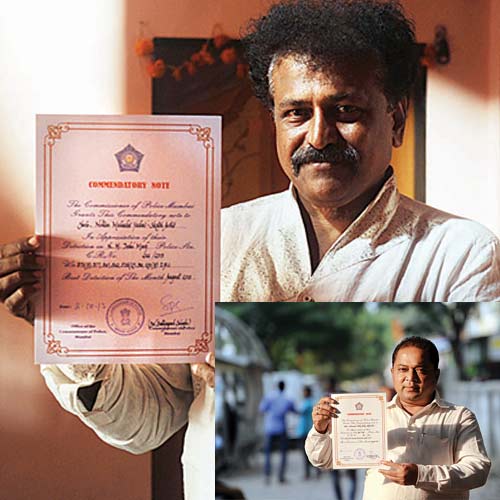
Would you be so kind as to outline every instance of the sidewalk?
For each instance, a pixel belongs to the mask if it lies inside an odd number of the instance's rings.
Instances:
[[[288,453],[287,482],[281,485],[274,476],[269,486],[265,484],[263,473],[263,454],[257,454],[249,468],[227,472],[219,478],[231,486],[237,486],[244,492],[247,500],[336,500],[330,473],[323,470],[317,479],[314,469],[309,480],[304,480],[303,460],[299,451],[294,450]],[[499,500],[500,477],[496,475],[490,475],[487,484],[482,488],[471,491],[470,500]],[[357,470],[357,491],[356,500],[362,500],[364,481],[364,470]],[[348,499],[349,479],[343,474],[341,482],[344,493],[344,499]],[[279,464],[279,453],[273,453],[273,468],[276,472]]]
[[[221,476],[220,480],[226,481],[228,485],[240,487],[248,500],[334,500],[335,496],[331,474],[327,471],[322,471],[317,478],[315,468],[311,468],[311,476],[310,480],[304,480],[304,472],[303,457],[299,451],[293,450],[288,453],[286,478],[287,482],[283,484],[279,483],[276,477],[279,463],[279,453],[273,453],[273,465],[275,473],[270,484],[266,486],[263,472],[264,454],[257,454],[251,466],[243,470],[232,471]],[[361,500],[364,480],[364,471],[359,470],[357,474],[357,485],[358,493],[355,500]],[[346,500],[348,498],[347,493],[350,485],[347,477],[343,473],[341,481]]]

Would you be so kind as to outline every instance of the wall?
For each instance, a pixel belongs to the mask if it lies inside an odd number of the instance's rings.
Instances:
[[[249,0],[244,2],[231,0],[186,0],[182,2],[176,2],[172,0],[127,0],[126,23],[127,91],[126,95],[127,111],[131,113],[148,113],[151,109],[151,82],[145,71],[143,61],[136,57],[133,50],[135,41],[141,32],[140,22],[144,22],[143,34],[147,37],[165,37],[210,38],[215,33],[222,32],[233,37],[239,37],[240,27],[244,25],[248,19],[258,16],[265,11],[270,2],[269,0]]]
[[[465,406],[473,411],[479,423],[484,442],[488,455],[492,462],[492,473],[496,474],[500,474],[500,431],[496,423],[498,420],[498,413],[500,410],[500,382],[497,380],[493,380],[477,382],[460,382],[447,380],[443,387],[445,391],[444,398],[452,401],[456,404]]]
[[[439,0],[405,0],[405,5],[416,21],[418,40],[428,42],[434,39],[434,29],[437,24],[443,24],[447,27],[451,51],[451,61],[449,65],[430,69],[428,81],[427,122],[427,202],[444,210],[478,220],[500,235],[500,156],[498,148],[500,137],[498,122],[500,115],[498,79],[498,57],[500,13],[497,0]]]
[[[3,65],[0,86],[0,244],[33,232],[34,182],[34,149],[35,113],[120,113],[124,111],[124,6],[121,0],[94,0],[80,1],[48,0],[44,2],[2,2],[2,13],[0,17],[0,59]],[[62,410],[47,390],[33,361],[32,329],[22,321],[9,316],[0,305],[0,497],[12,500],[36,499],[41,500],[67,499],[78,500],[95,500],[105,498],[118,498],[126,500],[145,500],[150,498],[150,455],[134,456],[114,449],[102,442],[73,416]]]
[[[500,115],[500,7],[500,3],[496,0],[491,0],[489,12],[489,56],[488,73],[489,79],[487,123],[488,121],[488,134],[486,140],[486,145],[488,148],[489,156],[488,160],[491,164],[488,178],[492,185],[496,187],[494,194],[497,202],[492,219],[492,227],[500,227]],[[479,144],[485,144],[483,139]]]

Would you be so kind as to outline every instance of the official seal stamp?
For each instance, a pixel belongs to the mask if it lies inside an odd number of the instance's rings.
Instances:
[[[354,452],[354,458],[357,460],[362,460],[365,456],[366,455],[365,450],[361,448],[357,448]]]
[[[121,298],[113,302],[106,311],[106,322],[113,332],[119,335],[125,336],[132,335],[138,332],[144,324],[145,316],[144,309],[136,300],[129,298]]]
[[[118,163],[120,172],[139,172],[140,165],[143,158],[144,154],[137,150],[130,144],[129,144],[121,150],[114,155]]]

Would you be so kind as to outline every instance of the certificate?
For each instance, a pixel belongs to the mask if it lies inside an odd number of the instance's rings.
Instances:
[[[37,117],[37,168],[36,233],[42,236],[40,253],[46,257],[46,264],[41,296],[36,308],[35,331],[35,362],[42,363],[168,363],[201,361],[214,348],[214,304],[219,294],[219,254],[221,119],[216,116],[78,116],[44,115]]]
[[[339,416],[332,419],[332,436],[333,468],[337,469],[346,468],[350,469],[359,468],[369,468],[379,465],[380,460],[385,459],[387,450],[386,411],[386,393],[347,393],[345,394],[332,394],[332,398],[338,401]]]

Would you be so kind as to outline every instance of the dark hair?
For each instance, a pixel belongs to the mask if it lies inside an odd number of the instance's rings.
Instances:
[[[250,76],[256,95],[269,108],[274,107],[268,78],[270,65],[280,56],[293,55],[304,57],[314,70],[331,67],[334,62],[355,62],[360,64],[375,63],[377,78],[386,97],[391,104],[396,104],[401,98],[408,96],[415,77],[417,65],[417,47],[415,40],[413,21],[407,18],[398,0],[287,0],[271,7],[267,15],[250,21],[242,40],[250,68]]]
[[[308,396],[310,396],[312,394],[312,390],[310,386],[307,385],[303,387],[303,392]]]
[[[278,383],[278,387],[281,393],[282,391],[283,393],[283,391],[285,387],[285,382],[283,381],[279,381]]]
[[[403,348],[408,347],[416,347],[420,349],[425,352],[436,370],[437,370],[439,366],[439,354],[437,349],[434,343],[426,338],[416,336],[412,336],[403,339],[395,348],[392,355],[392,366],[394,366],[395,361],[398,351]]]

